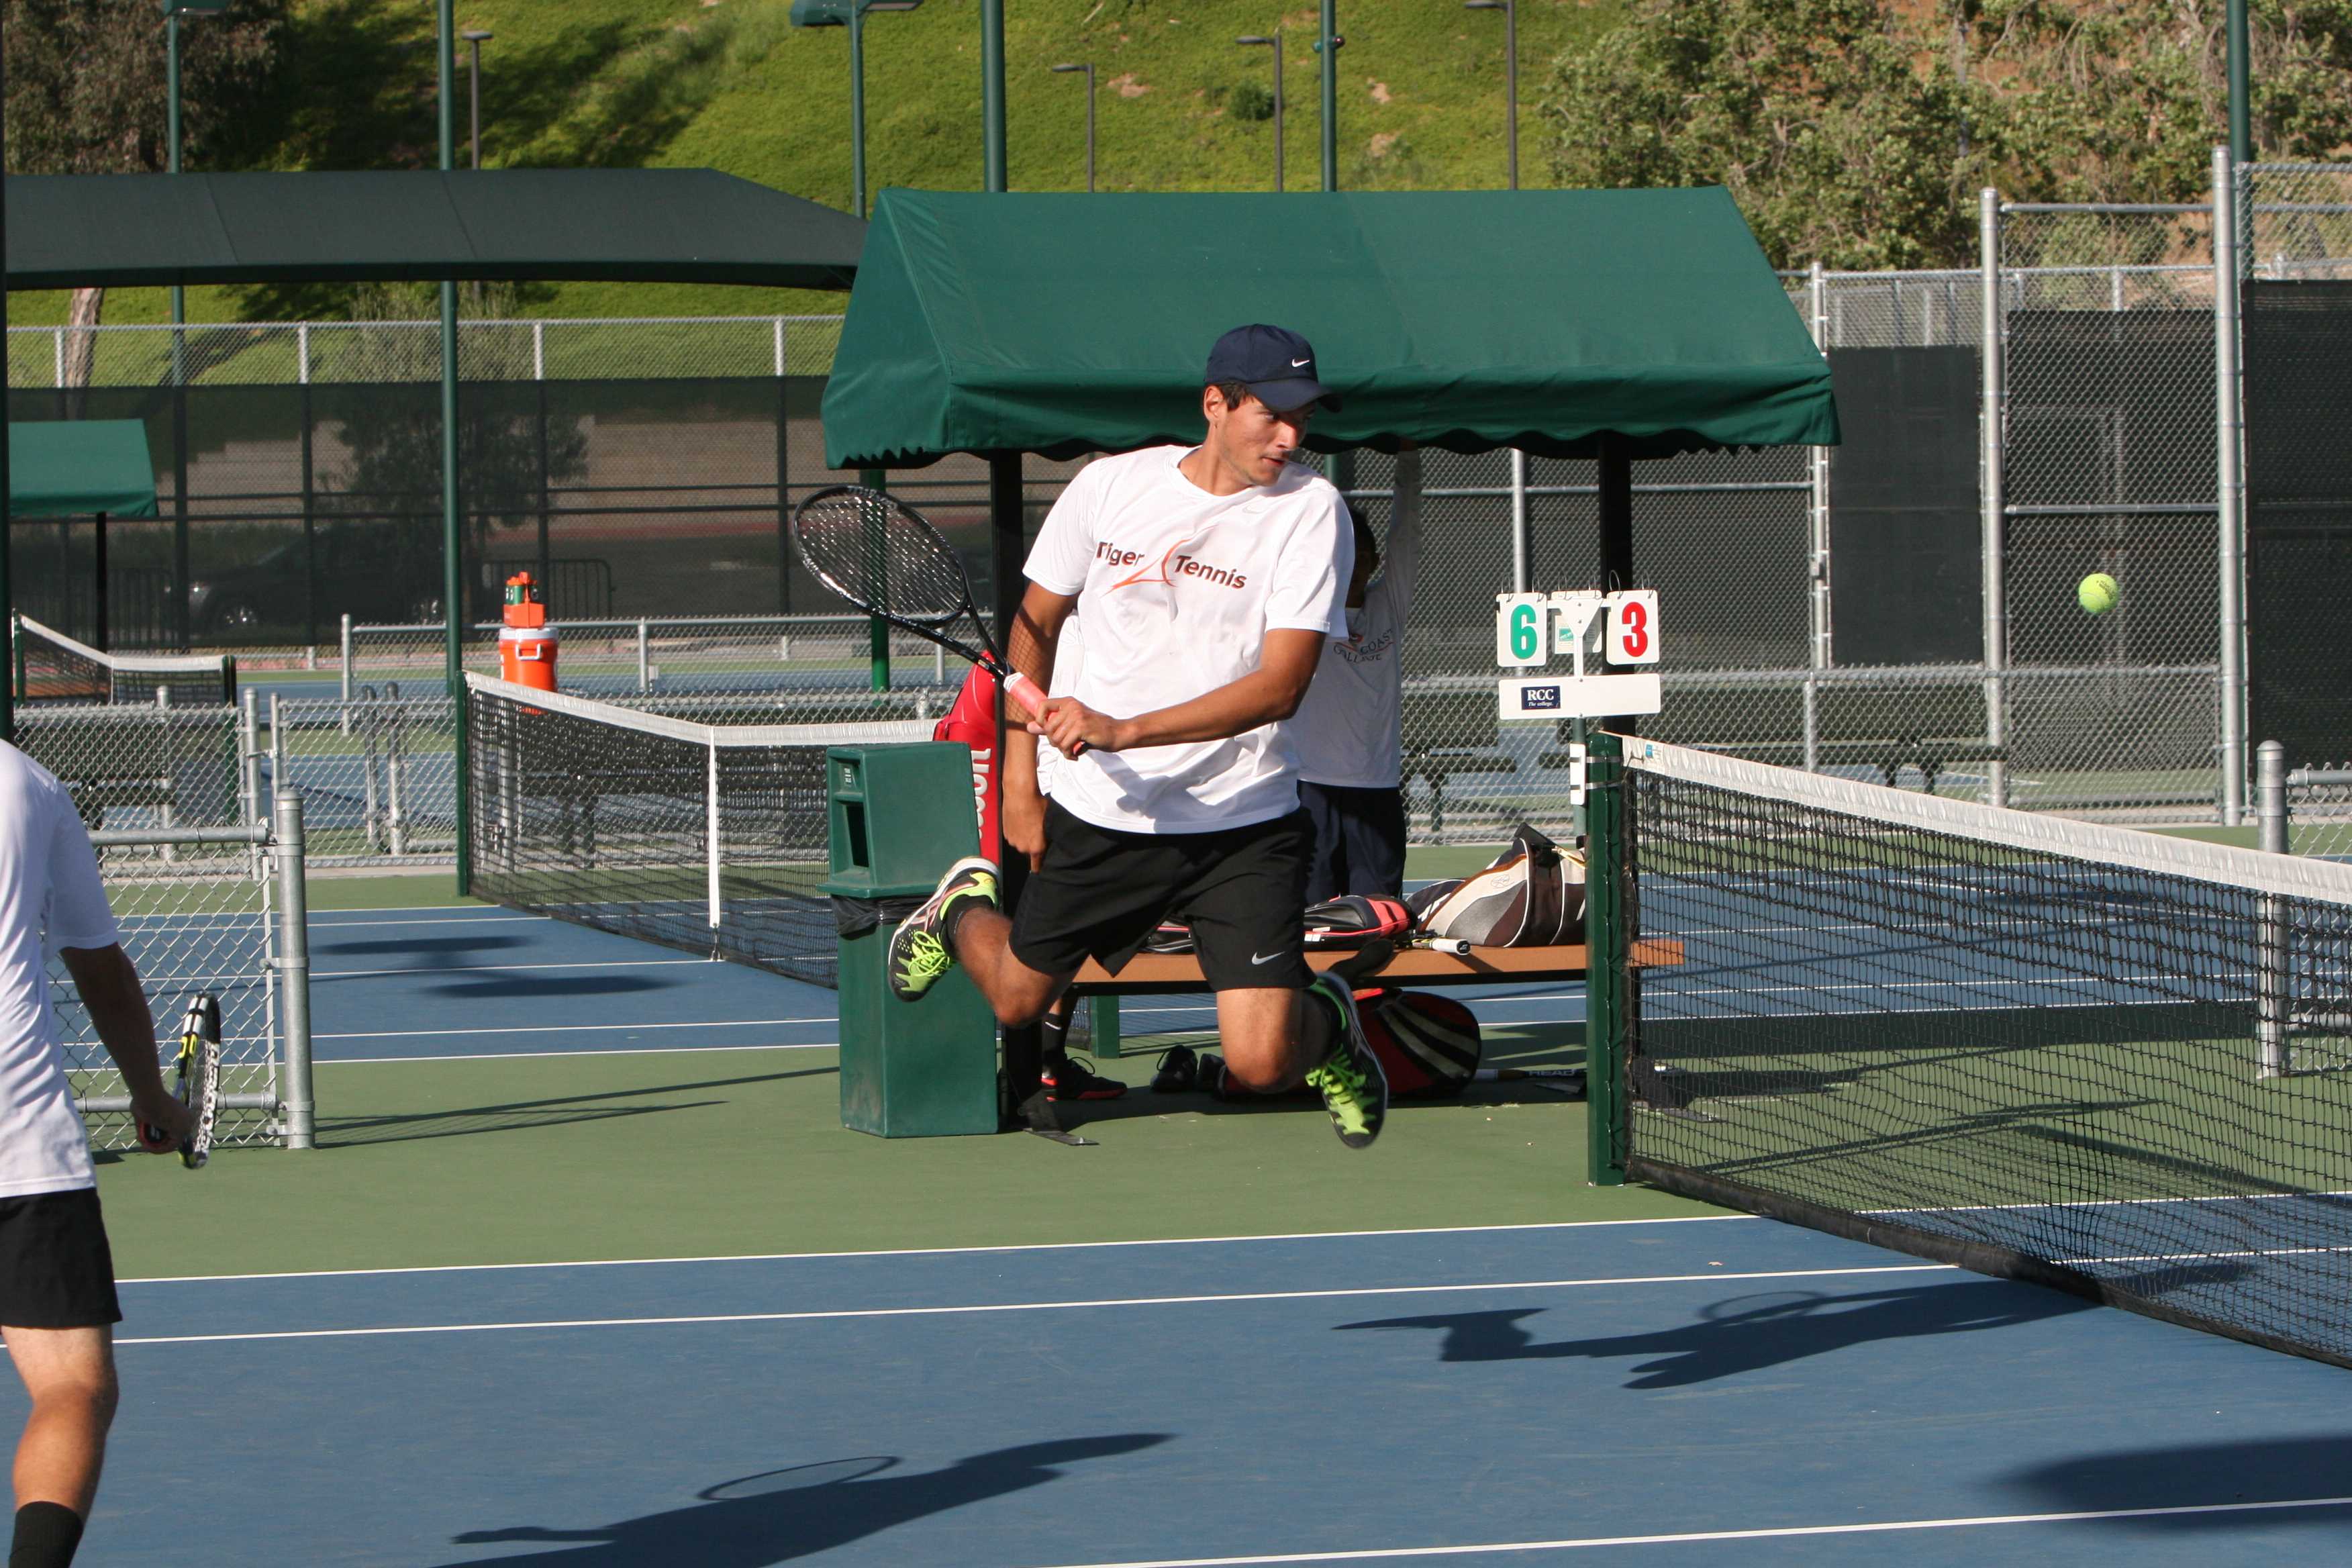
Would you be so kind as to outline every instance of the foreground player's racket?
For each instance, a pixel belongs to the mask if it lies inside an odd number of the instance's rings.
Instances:
[[[1033,715],[1043,713],[1045,696],[1029,678],[1008,666],[974,604],[973,593],[960,557],[939,530],[922,516],[887,494],[857,486],[837,486],[818,491],[803,501],[794,513],[793,532],[797,552],[809,571],[841,598],[870,616],[923,637],[997,676],[1015,702]],[[957,631],[959,622],[968,622],[974,640],[968,641]]]
[[[221,1026],[218,999],[211,994],[201,994],[190,1001],[183,1016],[179,1051],[175,1059],[175,1096],[191,1112],[193,1124],[188,1136],[175,1143],[184,1167],[193,1170],[202,1168],[207,1161],[217,1116]],[[173,1146],[173,1141],[159,1129],[142,1127],[142,1140],[158,1151]]]

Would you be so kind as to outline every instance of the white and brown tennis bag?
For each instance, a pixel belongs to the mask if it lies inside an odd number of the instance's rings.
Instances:
[[[1436,882],[1415,892],[1408,901],[1421,931],[1433,936],[1465,940],[1477,946],[1520,947],[1550,945],[1580,940],[1584,908],[1585,861],[1576,851],[1562,849],[1538,831],[1524,824],[1516,828],[1511,843],[1491,865],[1469,878]]]

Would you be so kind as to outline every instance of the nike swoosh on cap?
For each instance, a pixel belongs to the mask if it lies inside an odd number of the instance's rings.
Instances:
[[[1297,368],[1311,364],[1311,359],[1297,359],[1290,362],[1292,368]]]

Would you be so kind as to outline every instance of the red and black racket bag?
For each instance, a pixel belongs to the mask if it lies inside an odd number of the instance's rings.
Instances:
[[[1433,993],[1381,987],[1357,993],[1359,1018],[1369,1044],[1381,1061],[1392,1098],[1432,1100],[1457,1097],[1472,1079],[1482,1060],[1481,1027],[1469,1008],[1456,1000]]]

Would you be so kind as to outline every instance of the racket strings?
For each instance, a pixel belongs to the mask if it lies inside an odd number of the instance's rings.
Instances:
[[[918,621],[948,625],[970,610],[970,588],[962,565],[947,542],[929,524],[879,493],[845,490],[813,498],[796,514],[793,531],[804,563],[813,573],[844,596],[872,610]]]

